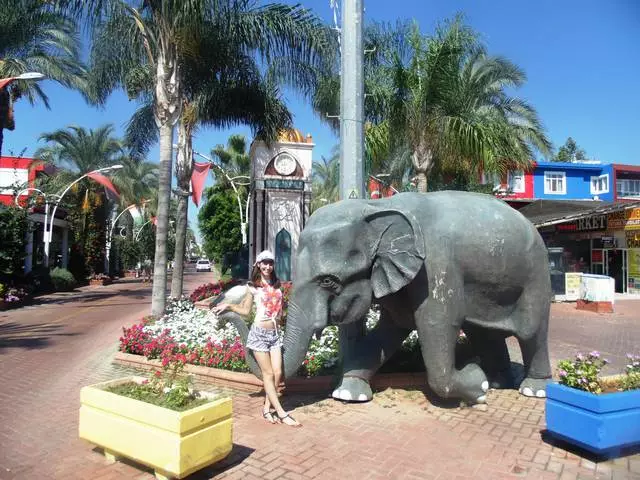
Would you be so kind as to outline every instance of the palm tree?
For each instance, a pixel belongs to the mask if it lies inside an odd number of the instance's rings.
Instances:
[[[57,4],[76,14],[85,13],[94,26],[92,56],[95,84],[95,100],[103,103],[111,91],[132,81],[141,81],[153,87],[145,92],[152,91],[154,121],[159,132],[160,148],[160,163],[157,233],[152,306],[152,313],[158,315],[164,312],[166,296],[166,248],[171,177],[173,129],[181,114],[184,103],[185,73],[182,68],[208,23],[225,27],[225,32],[242,43],[248,52],[259,51],[267,65],[274,54],[287,53],[302,60],[313,60],[317,56],[313,47],[320,39],[313,31],[320,22],[300,6],[270,5],[254,8],[252,0],[162,0],[158,1],[90,0],[57,0]],[[132,78],[134,73],[140,73],[140,77]],[[142,64],[148,69],[135,68]]]
[[[53,80],[67,87],[86,92],[85,70],[80,59],[80,44],[74,23],[52,8],[49,2],[38,0],[0,0],[0,78],[14,77],[27,72],[34,71],[44,74],[46,78]],[[15,81],[10,87],[0,90],[0,154],[2,150],[3,136],[3,128],[13,130],[12,102],[24,97],[32,104],[39,98],[46,108],[50,108],[48,97],[37,83],[25,81]]]
[[[339,153],[335,147],[329,160],[322,156],[322,162],[314,162],[313,167],[313,189],[314,193],[311,208],[313,211],[328,203],[332,203],[339,200]]]
[[[526,77],[519,68],[504,58],[489,56],[474,32],[463,24],[459,16],[438,29],[434,37],[425,37],[419,31],[417,25],[401,24],[392,27],[376,24],[366,30],[367,49],[376,50],[365,62],[366,90],[368,94],[365,104],[365,151],[369,172],[383,171],[391,173],[393,181],[399,184],[411,176],[417,175],[419,191],[426,192],[429,174],[463,170],[468,175],[477,176],[479,171],[496,172],[530,167],[535,149],[544,155],[550,154],[551,145],[534,108],[522,100],[508,95],[505,90],[522,86]],[[315,106],[321,112],[335,107],[337,100],[335,77],[326,78],[316,93]]]

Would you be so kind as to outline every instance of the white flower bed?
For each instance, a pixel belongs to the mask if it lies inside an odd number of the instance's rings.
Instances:
[[[219,320],[217,315],[212,312],[195,308],[193,305],[180,302],[173,311],[152,324],[146,325],[143,330],[147,333],[156,336],[161,335],[164,330],[168,329],[172,338],[179,344],[185,344],[189,347],[204,346],[210,339],[218,344],[225,340],[232,343],[239,334],[233,323],[226,323],[223,328],[216,328]],[[312,338],[306,358],[316,357],[321,358],[324,368],[330,368],[336,365],[339,359],[339,335],[337,326],[329,326],[324,329],[320,339]],[[366,318],[366,327],[369,332],[379,321],[379,311],[370,308]],[[402,347],[410,349],[417,345],[417,333],[414,329],[404,343]]]
[[[227,323],[224,327],[220,329],[216,328],[218,322],[218,318],[214,313],[194,308],[188,309],[182,309],[178,312],[166,315],[152,324],[145,326],[143,330],[148,333],[154,336],[158,336],[166,329],[168,329],[172,338],[178,343],[183,343],[190,347],[207,345],[206,344],[209,339],[215,342],[219,343],[225,340],[232,342],[239,335],[236,328],[231,323]]]

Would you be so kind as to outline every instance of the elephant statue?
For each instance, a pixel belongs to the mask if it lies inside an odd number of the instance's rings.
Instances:
[[[522,351],[525,375],[519,391],[526,396],[545,397],[545,387],[551,376],[547,339],[551,291],[546,247],[536,229],[526,218],[503,202],[488,195],[453,191],[429,193],[401,193],[389,198],[373,200],[346,200],[322,207],[311,216],[300,236],[284,341],[284,377],[293,376],[303,360],[312,337],[331,323],[345,328],[362,322],[373,301],[381,306],[380,321],[370,333],[351,338],[346,351],[342,351],[342,379],[332,396],[343,400],[366,401],[372,398],[370,380],[379,367],[397,350],[411,331],[417,329],[430,388],[440,397],[460,399],[469,404],[484,403],[490,380],[478,363],[469,363],[456,370],[455,361],[456,341],[461,328],[467,332],[473,345],[486,356],[481,363],[496,373],[505,371],[506,338],[515,335]]]

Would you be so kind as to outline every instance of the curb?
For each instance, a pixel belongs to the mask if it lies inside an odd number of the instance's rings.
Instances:
[[[250,373],[234,372],[215,368],[186,364],[185,371],[195,376],[198,380],[216,385],[225,386],[249,392],[262,392],[262,381]],[[422,388],[427,386],[427,381],[424,373],[394,373],[392,374],[379,374],[374,376],[372,380],[372,387],[376,389],[395,388]],[[286,388],[287,392],[304,393],[327,393],[335,386],[336,376],[317,376],[315,377],[295,377],[286,381]],[[160,360],[149,360],[142,356],[120,352],[116,352],[113,363],[149,371],[162,367]]]

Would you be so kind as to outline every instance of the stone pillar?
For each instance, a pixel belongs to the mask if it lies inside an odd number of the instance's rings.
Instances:
[[[255,190],[255,210],[254,214],[255,222],[254,221],[255,229],[255,243],[253,249],[253,255],[251,259],[250,257],[250,262],[253,262],[258,253],[260,253],[263,249],[263,224],[264,220],[263,215],[264,201],[263,190]]]
[[[69,227],[62,227],[61,256],[61,261],[62,267],[66,269],[68,265],[68,237]]]
[[[31,221],[28,221],[26,234],[25,239],[25,252],[26,254],[24,262],[24,272],[28,273],[32,270],[33,262],[33,238],[34,234],[33,229],[33,225]]]

